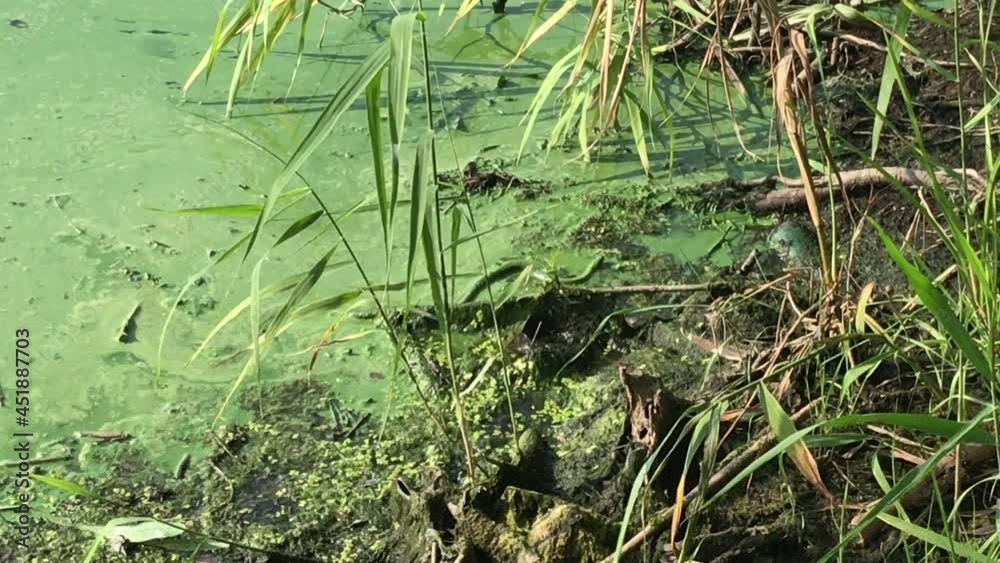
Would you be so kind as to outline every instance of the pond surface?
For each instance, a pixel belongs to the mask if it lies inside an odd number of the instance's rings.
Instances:
[[[265,74],[243,92],[230,122],[223,121],[232,57],[226,57],[208,83],[197,82],[185,102],[180,88],[208,44],[222,1],[124,2],[105,0],[69,3],[7,0],[0,14],[0,89],[4,202],[0,201],[0,260],[4,265],[0,329],[12,347],[15,328],[30,329],[32,362],[31,427],[42,443],[97,429],[131,432],[165,466],[177,460],[184,439],[200,440],[246,358],[219,362],[249,344],[250,322],[242,317],[221,333],[197,362],[187,361],[215,324],[250,293],[250,274],[262,251],[241,266],[235,259],[212,270],[194,285],[159,343],[168,312],[188,279],[252,227],[254,218],[177,214],[165,209],[260,203],[282,164],[260,146],[285,157],[294,150],[344,77],[387,36],[393,10],[380,3],[351,19],[331,18],[322,49],[316,45],[320,17],[289,95],[285,97],[297,56],[290,37],[265,64]],[[601,191],[628,195],[641,188],[666,201],[671,185],[689,185],[743,172],[749,166],[729,127],[725,101],[716,76],[694,89],[692,72],[663,64],[660,84],[673,111],[672,175],[665,171],[666,147],[653,147],[658,178],[647,181],[626,137],[608,142],[598,163],[581,162],[574,152],[553,151],[547,158],[541,144],[556,115],[557,104],[546,105],[522,162],[507,168],[513,174],[553,182],[553,192],[532,200],[498,193],[476,199],[477,222],[484,227],[507,225],[482,238],[488,262],[528,256],[578,273],[598,252],[573,242],[570,232],[590,213],[586,195]],[[452,128],[438,136],[442,169],[457,169],[478,156],[513,162],[524,130],[520,122],[549,65],[574,47],[587,21],[584,11],[572,13],[512,68],[504,68],[523,39],[536,4],[509,4],[507,17],[497,17],[485,6],[445,34],[456,7],[429,8],[435,95]],[[341,212],[374,197],[364,106],[359,103],[343,117],[330,141],[310,159],[302,172],[330,206]],[[350,406],[378,409],[386,392],[390,346],[378,333],[325,349],[311,377],[331,384]],[[707,257],[720,264],[735,259],[725,236],[740,217],[712,225],[675,213],[670,227],[642,234],[642,244],[683,264]],[[294,354],[312,345],[337,314],[289,330],[269,350],[261,377],[269,383],[305,377],[309,355]],[[343,221],[347,236],[374,280],[386,279],[378,215],[362,208]],[[261,268],[262,286],[309,268],[337,239],[313,227],[322,242],[305,247],[300,239],[269,255]],[[754,108],[737,108],[745,142],[756,150],[767,149],[768,119]],[[314,298],[350,290],[362,283],[353,266],[333,268],[314,290]],[[422,75],[414,75],[408,132],[424,124]],[[269,241],[313,206],[303,199],[266,233]],[[458,252],[461,272],[482,272],[477,249],[469,243]],[[374,327],[352,317],[338,334],[357,335]],[[134,343],[119,342],[121,329],[134,315]],[[392,279],[399,279],[404,236],[398,236]],[[12,377],[3,377],[3,391],[10,401]],[[13,417],[4,415],[0,429],[10,431]],[[412,160],[413,146],[403,146],[404,160]]]

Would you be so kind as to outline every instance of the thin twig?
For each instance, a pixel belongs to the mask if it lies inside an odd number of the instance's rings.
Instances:
[[[622,295],[664,293],[689,293],[710,290],[730,286],[729,282],[707,282],[694,284],[646,284],[626,286],[587,288],[575,288],[566,291],[569,293],[582,294],[613,295]]]

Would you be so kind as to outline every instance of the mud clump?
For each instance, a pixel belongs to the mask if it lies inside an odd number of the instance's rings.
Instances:
[[[595,247],[614,252],[624,259],[633,259],[646,256],[649,250],[635,240],[638,236],[656,234],[668,228],[665,222],[666,215],[672,205],[672,201],[648,186],[626,186],[621,191],[611,192],[603,191],[589,194],[583,198],[585,204],[594,212],[576,227],[572,234],[573,240],[582,246]]]
[[[443,185],[465,190],[469,193],[478,195],[500,193],[510,190],[514,192],[518,198],[526,200],[535,198],[550,191],[552,186],[545,181],[524,178],[508,173],[506,162],[490,159],[478,159],[468,162],[461,172],[453,171],[440,174],[437,180]]]

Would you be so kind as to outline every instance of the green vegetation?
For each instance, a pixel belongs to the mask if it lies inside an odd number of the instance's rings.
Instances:
[[[205,276],[232,262],[248,295],[203,334],[188,363],[205,361],[221,335],[237,326],[252,336],[221,358],[222,370],[240,360],[221,402],[199,402],[212,412],[199,455],[185,454],[171,478],[128,443],[110,445],[94,454],[107,473],[68,475],[50,466],[33,476],[50,508],[43,561],[99,561],[138,551],[142,561],[435,561],[882,561],[997,561],[1000,557],[995,491],[1000,449],[1000,217],[997,212],[1000,19],[996,2],[883,1],[842,3],[603,0],[536,5],[524,38],[499,76],[502,80],[573,14],[586,16],[574,43],[536,75],[511,160],[458,162],[455,122],[432,54],[430,25],[457,27],[481,7],[465,0],[451,16],[425,5],[394,6],[384,40],[340,78],[326,104],[287,157],[244,136],[282,165],[261,202],[178,209],[199,220],[242,217],[253,222],[174,294],[159,337],[160,356],[180,310]],[[224,113],[233,118],[271,58],[294,53],[289,96],[311,44],[327,39],[315,18],[364,18],[371,5],[304,0],[228,0],[208,47],[183,89],[213,77],[235,57]],[[304,173],[341,141],[343,116],[362,108],[371,176],[355,179],[356,204],[338,205]],[[359,346],[389,342],[370,375],[389,387],[385,400],[374,406],[344,405],[331,386],[312,377],[328,349]],[[558,162],[628,160],[642,169],[641,178],[603,186],[518,177],[513,169],[529,152]],[[702,138],[705,153],[729,178],[684,180],[689,103],[703,92],[708,130],[726,141]],[[290,348],[309,361],[305,375],[277,383],[265,379]],[[311,266],[291,276],[282,261],[303,251]],[[345,227],[362,213],[378,214],[367,233]],[[502,257],[487,251],[490,236],[513,239]],[[359,252],[358,239],[379,236],[377,257]],[[326,284],[332,272],[350,269],[354,285]],[[771,131],[754,129],[748,114],[771,116]],[[490,205],[509,205],[494,223],[481,220]],[[449,150],[458,169],[445,170]]]

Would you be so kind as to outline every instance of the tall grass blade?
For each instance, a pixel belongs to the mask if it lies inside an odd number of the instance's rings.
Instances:
[[[924,305],[940,323],[978,373],[989,382],[995,382],[996,378],[990,363],[979,345],[967,329],[965,324],[956,316],[948,299],[933,283],[931,279],[906,258],[881,226],[872,221],[872,225],[876,228],[890,256],[905,275],[911,287]]]
[[[391,53],[388,70],[388,105],[390,138],[392,154],[392,169],[391,188],[388,199],[389,221],[391,226],[392,216],[398,196],[401,162],[400,151],[404,136],[407,108],[407,102],[413,50],[413,32],[417,14],[405,14],[394,17],[390,30],[390,39]],[[429,91],[424,95],[431,96]]]
[[[184,84],[183,91],[185,95],[198,76],[205,73],[207,79],[221,48],[237,36],[251,15],[251,4],[246,2],[229,23],[224,25],[226,14],[233,0],[227,0],[221,11],[218,19],[210,48],[203,56]]]
[[[246,260],[253,248],[263,225],[269,217],[277,200],[290,179],[294,176],[305,161],[329,136],[339,119],[378,73],[388,63],[390,51],[388,44],[383,44],[360,65],[354,71],[336,92],[316,122],[290,158],[272,185],[266,202],[252,231],[243,260]]]
[[[508,62],[506,66],[510,66],[519,59],[522,55],[530,46],[554,27],[567,15],[576,7],[576,0],[566,0],[563,5],[535,30],[521,45],[512,60]]]
[[[231,309],[211,330],[187,362],[189,364],[195,361],[219,332],[250,306],[252,300],[248,297]],[[259,296],[262,299],[291,290],[299,286],[310,274],[309,270],[261,288]],[[338,268],[351,263],[347,260],[326,266],[330,268]]]
[[[871,424],[879,424],[903,427],[913,431],[944,438],[949,438],[966,428],[964,423],[925,414],[885,412],[881,413],[853,414],[832,419],[824,425],[829,428],[837,428],[853,426],[863,426]],[[966,430],[960,443],[985,444],[992,444],[996,442],[997,438],[993,433],[982,427]]]
[[[314,0],[303,0],[303,8],[302,17],[296,55],[296,63],[292,73],[286,93],[286,98],[290,95],[303,59],[308,25],[310,18],[312,8]],[[292,5],[292,10],[294,13],[294,6],[296,2],[293,0]]]
[[[670,533],[670,545],[676,546],[676,542],[684,512],[687,487],[687,477],[697,455],[700,449],[705,445],[701,472],[704,477],[711,473],[711,464],[717,444],[720,425],[720,418],[725,406],[721,403],[711,409],[704,412],[700,415],[696,424],[689,443],[681,475],[676,488],[675,500]],[[678,552],[675,546],[674,552]]]
[[[406,306],[408,310],[412,304],[412,297],[413,281],[415,277],[415,260],[424,234],[425,224],[425,218],[431,198],[431,185],[427,180],[429,173],[432,132],[426,132],[420,139],[418,143],[411,187],[409,233],[409,240],[406,281]],[[435,281],[431,280],[432,286]]]
[[[242,204],[240,205],[213,206],[186,208],[180,208],[169,210],[158,208],[147,208],[153,211],[168,212],[178,214],[205,215],[230,216],[257,216],[263,207],[261,204]],[[292,203],[309,194],[309,188],[305,187],[291,190],[281,195],[279,201]]]
[[[236,61],[236,67],[231,78],[230,85],[227,96],[227,100],[225,114],[227,120],[231,118],[241,80],[243,65],[248,61],[250,51],[252,48],[252,41],[247,41],[240,49]]]
[[[94,492],[82,486],[58,477],[38,474],[31,474],[30,479],[56,489],[73,495],[77,495],[113,504],[117,504]]]
[[[569,67],[569,62],[578,52],[580,48],[576,48],[555,63],[539,87],[529,107],[525,117],[527,123],[517,154],[516,161],[520,159],[529,140],[535,123],[540,112],[545,103],[558,82]]]
[[[106,542],[105,538],[98,536],[94,540],[90,545],[87,552],[81,562],[82,563],[90,563],[95,560],[95,558]]]
[[[261,311],[260,288],[260,274],[262,265],[268,256],[264,256],[256,264],[252,271],[251,278],[251,291],[250,295],[251,305],[250,318],[252,354],[252,363],[257,381],[258,393],[258,411],[262,415],[261,358]],[[221,409],[219,414],[216,419],[221,415]]]
[[[631,95],[626,94],[624,98],[630,121],[630,127],[634,140],[635,145],[643,168],[647,176],[651,176],[651,167],[646,142],[641,109]]]
[[[896,36],[905,36],[908,30],[911,12],[907,6],[901,3],[897,8],[894,26],[895,35],[889,38],[880,87],[876,105],[877,111],[874,116],[871,139],[871,159],[876,158],[880,138],[896,82],[899,78],[897,65],[893,61],[898,60],[902,50],[902,45]]]
[[[903,495],[921,482],[931,474],[942,459],[953,452],[956,446],[960,444],[967,434],[977,428],[995,412],[995,407],[991,406],[985,408],[949,439],[931,456],[921,465],[912,469],[903,476],[883,498],[878,501],[858,524],[841,537],[839,544],[829,551],[817,563],[824,563],[838,556],[842,548],[852,541],[869,525],[883,514],[887,508],[897,502]]]
[[[926,528],[882,512],[878,518],[893,527],[906,534],[936,547],[952,555],[960,556],[964,560],[985,563],[995,563],[996,559],[983,554],[972,545],[950,538]]]
[[[294,289],[281,309],[276,316],[272,318],[264,335],[262,344],[266,344],[281,325],[289,314],[298,304],[311,290],[323,275],[327,268],[329,261],[338,246],[335,246],[320,259]]]
[[[468,15],[480,2],[480,0],[463,0],[455,16],[448,27],[446,33],[450,33],[458,22],[460,20]]]
[[[672,441],[665,439],[654,449],[640,468],[634,479],[626,504],[624,513],[619,530],[613,562],[620,563],[622,554],[622,548],[625,542],[629,524],[632,520],[632,516],[638,503],[640,494],[646,485],[648,476],[659,459],[660,453],[664,447]],[[676,446],[677,442],[673,442],[672,448]]]
[[[390,232],[392,224],[391,218],[394,211],[385,175],[382,140],[381,83],[381,71],[372,78],[366,89],[366,100],[368,131],[368,135],[372,152],[375,181],[386,256],[387,261],[390,251]]]

